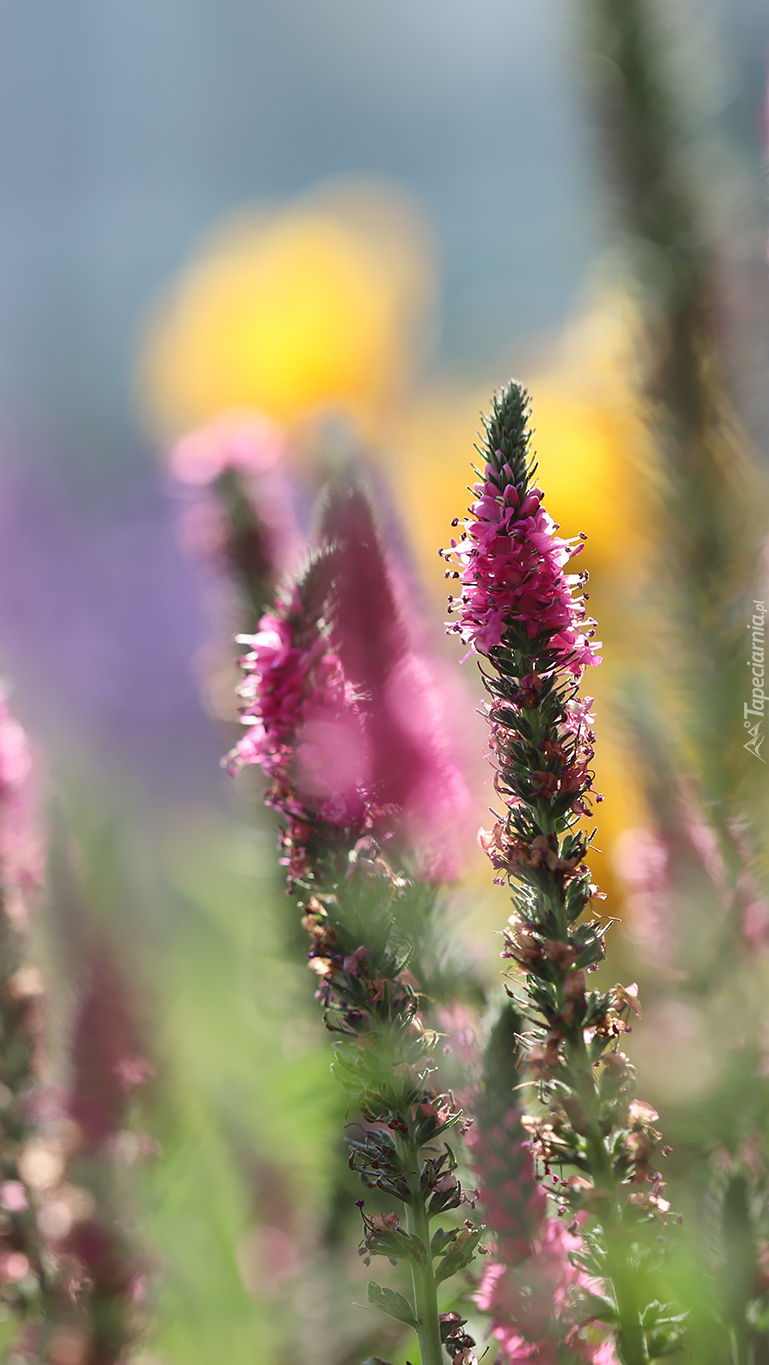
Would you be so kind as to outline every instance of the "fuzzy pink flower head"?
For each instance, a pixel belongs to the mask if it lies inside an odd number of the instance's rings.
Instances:
[[[196,558],[213,562],[227,562],[241,572],[256,568],[272,581],[291,568],[302,547],[295,512],[295,490],[285,470],[285,444],[281,428],[259,413],[229,412],[206,425],[182,437],[172,449],[167,460],[172,474],[192,495],[180,520],[180,535],[186,549]],[[227,474],[235,475],[252,512],[253,525],[247,532],[235,531],[228,521],[228,515],[214,491]]]
[[[631,932],[646,960],[662,973],[669,976],[674,952],[670,923],[671,918],[669,901],[670,891],[669,868],[671,849],[659,832],[651,828],[641,827],[624,830],[617,843],[614,856],[616,870],[626,889],[626,901],[631,919]]]
[[[6,913],[20,918],[19,928],[26,919],[26,898],[42,884],[44,859],[34,778],[32,752],[26,732],[10,712],[6,699],[0,693],[0,885],[4,893]]]
[[[569,1260],[569,1253],[580,1249],[581,1239],[567,1231],[558,1219],[545,1218],[540,1236],[532,1246],[529,1258],[513,1267],[494,1260],[486,1265],[475,1299],[480,1309],[492,1317],[492,1334],[500,1344],[506,1365],[526,1361],[537,1361],[541,1365],[557,1365],[559,1358],[558,1339],[564,1328],[568,1328],[568,1341],[575,1357],[593,1365],[616,1365],[613,1343],[596,1334],[596,1340],[581,1339],[572,1304],[573,1292],[578,1289],[595,1290],[595,1284]],[[555,1332],[553,1324],[557,1317],[560,1329]]]
[[[450,748],[441,692],[426,662],[412,651],[408,651],[390,672],[381,700],[381,708],[373,716],[372,725],[375,762],[383,787],[383,802],[397,801],[403,812],[402,820],[410,842],[417,851],[421,871],[430,881],[453,880],[459,873],[464,847],[467,841],[467,814],[470,803],[469,791],[456,757]]]
[[[455,877],[463,841],[459,822],[470,801],[465,785],[447,744],[438,694],[428,668],[413,649],[368,501],[357,489],[342,489],[330,496],[321,530],[321,545],[305,572],[260,621],[256,634],[238,638],[251,649],[240,662],[245,675],[239,689],[246,732],[226,762],[232,772],[245,764],[258,764],[273,782],[267,801],[286,817],[285,857],[293,877],[304,866],[308,835],[317,821],[385,837],[393,836],[414,855],[420,875],[434,882]]]
[[[450,880],[457,875],[465,834],[462,816],[469,806],[469,796],[461,770],[449,743],[443,700],[432,671],[413,647],[408,611],[396,592],[391,564],[386,556],[371,506],[362,491],[354,487],[334,490],[326,511],[322,534],[335,549],[339,567],[332,637],[350,685],[355,689],[364,726],[369,760],[368,780],[374,800],[381,810],[394,812],[398,825],[417,856],[421,874],[431,880]]]
[[[210,484],[227,469],[233,469],[244,475],[262,474],[280,463],[284,453],[284,440],[280,427],[259,413],[229,412],[180,438],[170,451],[168,459],[171,471],[180,482],[198,487]]]
[[[84,1150],[96,1151],[119,1132],[125,1121],[129,1093],[145,1083],[154,1072],[143,1053],[130,994],[111,950],[104,942],[86,941],[84,954],[85,978],[75,1014],[72,1042],[72,1077],[66,1101],[66,1112],[78,1125]]]
[[[757,873],[756,857],[745,828],[736,820],[729,821],[724,835],[731,843],[731,860],[736,871],[731,877],[715,828],[707,820],[704,807],[684,783],[675,796],[663,825],[626,830],[617,842],[615,865],[626,889],[626,901],[631,914],[631,927],[638,943],[650,963],[670,977],[679,976],[681,968],[675,965],[674,912],[677,878],[683,878],[690,895],[694,887],[699,895],[707,897],[724,915],[732,913],[741,924],[744,944],[750,951],[764,951],[769,945],[769,906]]]

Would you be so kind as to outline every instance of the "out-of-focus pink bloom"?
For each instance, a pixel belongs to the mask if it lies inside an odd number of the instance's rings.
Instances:
[[[485,1267],[476,1299],[478,1306],[493,1318],[492,1334],[500,1344],[505,1362],[537,1361],[542,1365],[559,1365],[559,1336],[563,1333],[574,1357],[594,1365],[617,1365],[611,1340],[592,1342],[582,1339],[576,1323],[564,1333],[573,1312],[570,1301],[572,1290],[594,1288],[588,1277],[571,1263],[568,1253],[580,1249],[581,1239],[567,1231],[557,1219],[544,1218],[540,1235],[527,1249],[529,1254],[515,1266],[493,1260]],[[554,1330],[554,1320],[559,1322],[560,1332]]]
[[[470,801],[466,782],[449,743],[442,695],[426,661],[410,650],[393,668],[384,689],[380,709],[373,710],[371,725],[375,758],[375,774],[382,778],[381,804],[400,804],[402,820],[409,842],[418,852],[421,872],[431,880],[451,880],[458,875],[466,839],[466,815]]]
[[[167,458],[172,474],[197,495],[182,516],[180,531],[184,543],[195,556],[213,563],[223,563],[249,577],[255,573],[272,583],[291,568],[301,548],[294,507],[294,490],[284,468],[285,445],[281,428],[259,413],[229,412],[179,439]],[[227,475],[235,475],[251,509],[250,526],[233,525],[232,510],[225,508],[213,492]]]
[[[333,493],[321,527],[326,542],[334,547],[338,565],[336,603],[330,631],[346,676],[359,698],[370,759],[370,783],[379,807],[398,811],[398,823],[408,843],[418,852],[421,873],[438,881],[456,876],[462,842],[463,815],[470,801],[464,778],[449,745],[441,695],[427,662],[414,650],[404,612],[397,599],[391,571],[368,500],[358,488]]]
[[[545,1361],[558,1360],[554,1319],[558,1319],[561,1333],[569,1322],[566,1312],[569,1289],[586,1283],[586,1278],[569,1262],[567,1252],[580,1248],[580,1238],[566,1231],[559,1221],[549,1217],[545,1190],[535,1182],[533,1164],[524,1146],[518,1111],[512,1109],[491,1132],[478,1125],[469,1135],[474,1166],[479,1182],[479,1198],[485,1221],[494,1237],[497,1255],[486,1265],[476,1299],[478,1306],[492,1317],[492,1331],[510,1361],[534,1359]],[[512,1136],[517,1129],[522,1136],[516,1141]]]
[[[33,762],[29,740],[23,728],[10,712],[6,699],[0,693],[0,876],[5,912],[18,929],[24,928],[27,921],[29,896],[42,885],[44,857],[39,824],[39,815],[33,777]]]
[[[58,1100],[58,1112],[49,1132],[31,1138],[22,1151],[19,1170],[32,1190],[36,1229],[42,1244],[42,1261],[55,1267],[55,1277],[46,1288],[45,1313],[53,1328],[49,1360],[65,1361],[64,1340],[71,1331],[79,1351],[65,1356],[84,1365],[118,1365],[137,1336],[137,1307],[146,1294],[146,1273],[120,1215],[120,1201],[115,1198],[114,1162],[131,1160],[143,1150],[142,1138],[125,1132],[130,1093],[153,1073],[141,1050],[128,991],[111,951],[90,928],[72,923],[81,975],[81,992],[74,1011],[67,1087]]]
[[[0,1206],[10,1212],[20,1212],[29,1206],[29,1201],[26,1189],[20,1181],[5,1180],[0,1188]]]
[[[72,1074],[65,1105],[69,1117],[74,1120],[80,1130],[82,1150],[95,1153],[119,1133],[124,1124],[130,1093],[150,1078],[153,1070],[141,1050],[135,1019],[125,983],[106,947],[92,941],[84,953],[86,976],[76,1011],[71,1048]]]
[[[551,1216],[545,1184],[536,1180],[534,1165],[521,1121],[521,1110],[512,1102],[518,1074],[516,1067],[517,1035],[522,1023],[510,1006],[504,1008],[486,1044],[483,1083],[464,1100],[476,1119],[466,1138],[478,1187],[477,1195],[492,1251],[475,1298],[479,1308],[492,1318],[491,1333],[499,1343],[504,1365],[522,1361],[538,1361],[542,1365],[559,1365],[559,1342],[568,1342],[571,1358],[602,1365],[616,1365],[613,1349],[603,1355],[605,1331],[595,1325],[581,1327],[579,1311],[573,1301],[576,1290],[597,1288],[586,1275],[572,1264],[568,1253],[580,1250],[579,1217],[566,1228],[560,1218]],[[561,1177],[551,1176],[550,1193],[557,1202]]]
[[[284,442],[281,428],[260,413],[231,411],[216,418],[205,425],[181,437],[169,452],[169,465],[174,476],[184,483],[196,486],[203,486],[213,483],[226,469],[234,469],[244,475],[259,475],[279,464],[283,456]]]
[[[349,828],[355,838],[367,832],[391,833],[416,854],[421,875],[437,881],[457,875],[461,815],[469,802],[465,785],[445,739],[438,694],[426,665],[412,649],[369,507],[363,495],[355,491],[332,498],[323,528],[324,547],[314,567],[279,599],[275,611],[264,615],[254,636],[240,638],[252,648],[241,662],[246,676],[240,688],[246,732],[226,762],[232,771],[247,763],[258,763],[274,784],[267,801],[281,811],[292,828],[290,866],[301,867],[302,827],[321,821]],[[312,582],[325,576],[326,582],[320,595]]]
[[[700,882],[702,893],[724,917],[732,915],[740,926],[745,945],[753,951],[769,947],[769,905],[759,886],[754,857],[745,829],[733,820],[724,835],[732,842],[732,859],[737,874],[731,877],[715,830],[707,821],[689,790],[682,789],[675,797],[664,827],[645,827],[625,831],[618,843],[615,859],[618,872],[627,889],[627,903],[631,918],[631,931],[649,963],[669,977],[683,974],[676,966],[674,944],[676,884],[682,884],[691,894]]]
[[[641,827],[625,830],[616,844],[614,856],[615,867],[626,889],[626,903],[630,917],[630,931],[647,962],[659,972],[671,976],[674,953],[669,899],[670,893],[670,877],[669,864],[671,849],[659,831]]]

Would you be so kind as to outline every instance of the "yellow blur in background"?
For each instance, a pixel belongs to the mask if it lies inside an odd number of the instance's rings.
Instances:
[[[221,225],[189,263],[150,322],[141,368],[141,401],[153,424],[165,434],[175,434],[233,407],[250,406],[286,423],[317,410],[342,411],[365,423],[384,412],[403,390],[425,350],[430,331],[434,291],[429,233],[406,197],[375,183],[341,181],[321,188],[282,208],[246,211]]]

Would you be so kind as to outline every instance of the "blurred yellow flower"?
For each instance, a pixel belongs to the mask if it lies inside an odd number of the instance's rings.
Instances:
[[[589,539],[580,567],[590,567],[598,592],[630,587],[637,579],[643,536],[639,522],[636,480],[645,437],[633,389],[626,376],[630,363],[630,319],[622,320],[621,305],[613,303],[591,311],[567,330],[552,366],[524,377],[533,397],[534,444],[548,509],[568,537],[584,531]],[[468,501],[467,484],[472,481],[470,458],[492,391],[506,375],[499,374],[496,382],[469,390],[460,386],[424,392],[396,415],[390,428],[387,455],[395,494],[432,587],[443,594],[436,549],[446,543],[451,517],[463,513]]]
[[[140,362],[140,398],[154,428],[168,436],[235,406],[251,407],[286,422],[319,409],[341,409],[369,428],[371,416],[392,400],[412,374],[425,338],[433,291],[431,257],[423,225],[408,201],[378,183],[342,182],[321,188],[278,211],[245,213],[222,225],[187,265],[151,321]]]

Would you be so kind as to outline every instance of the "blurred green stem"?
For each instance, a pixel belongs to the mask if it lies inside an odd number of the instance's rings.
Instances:
[[[421,1365],[443,1365],[443,1353],[440,1336],[437,1299],[437,1287],[434,1279],[428,1214],[420,1191],[419,1164],[419,1152],[411,1145],[403,1144],[403,1153],[408,1159],[409,1170],[413,1170],[410,1181],[414,1201],[405,1205],[406,1228],[409,1234],[419,1240],[425,1248],[424,1259],[418,1264],[411,1262],[411,1268]]]
[[[647,1365],[650,1359],[627,1228],[623,1224],[618,1193],[618,1181],[600,1124],[600,1110],[590,1061],[581,1032],[570,1046],[570,1059],[577,1082],[575,1087],[589,1120],[589,1127],[586,1136],[588,1158],[595,1188],[607,1192],[606,1209],[600,1216],[607,1256],[607,1275],[614,1292],[618,1310],[617,1347],[623,1365]]]
[[[666,66],[666,14],[648,0],[584,0],[589,48],[603,60],[593,75],[604,136],[640,292],[648,423],[657,449],[655,516],[658,530],[658,578],[668,588],[662,607],[666,644],[675,639],[675,651],[657,652],[656,665],[664,692],[671,680],[686,703],[679,718],[679,768],[696,770],[729,861],[728,819],[739,791],[756,786],[758,766],[743,753],[744,633],[759,566],[765,498],[745,436],[730,403],[725,377],[717,280],[718,244],[711,242],[692,157],[683,138],[680,95]]]

